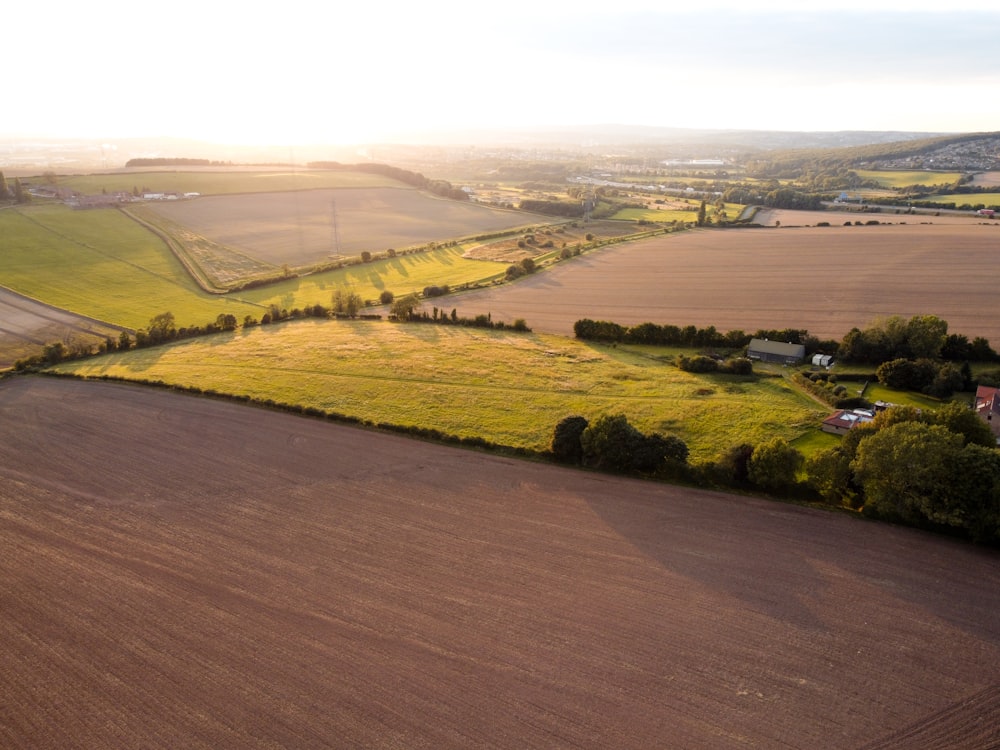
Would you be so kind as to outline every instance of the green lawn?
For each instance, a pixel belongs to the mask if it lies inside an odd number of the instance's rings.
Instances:
[[[547,446],[556,422],[574,413],[591,419],[621,411],[642,431],[676,434],[688,444],[694,460],[708,459],[737,442],[761,442],[776,435],[791,440],[815,428],[827,412],[780,378],[748,380],[726,376],[695,375],[629,350],[590,345],[561,337],[420,324],[304,320],[63,364],[57,370],[92,376],[106,375],[190,386],[317,408],[371,421],[432,428],[463,437],[482,437],[501,444],[539,449]]]
[[[912,406],[917,408],[933,410],[939,408],[948,401],[956,400],[968,404],[972,395],[968,393],[957,393],[952,397],[944,401],[913,392],[896,390],[875,382],[871,382],[865,389],[864,398],[870,402],[882,401],[903,406]]]

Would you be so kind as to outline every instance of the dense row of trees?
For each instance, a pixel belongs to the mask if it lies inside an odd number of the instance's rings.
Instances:
[[[751,335],[739,329],[724,332],[719,331],[713,326],[701,328],[691,325],[682,327],[670,324],[641,323],[634,326],[625,326],[609,321],[597,321],[582,318],[574,323],[574,335],[579,339],[611,343],[626,343],[667,346],[710,347],[736,349],[747,346],[752,338],[763,338],[805,345],[808,351],[823,348],[836,348],[837,342],[823,342],[815,337],[810,337],[806,329],[761,329]]]
[[[1000,544],[1000,455],[989,427],[972,410],[954,402],[932,412],[897,406],[879,413],[872,422],[855,427],[836,447],[806,458],[785,440],[777,437],[756,445],[737,443],[714,460],[690,465],[685,442],[674,436],[644,435],[621,414],[605,415],[592,422],[578,415],[560,420],[553,432],[549,452],[556,461],[619,473],[635,473],[725,488],[747,488],[808,499],[819,496],[832,505],[853,508],[875,518],[963,536],[982,543]]]
[[[394,300],[391,305],[389,319],[404,322],[430,323],[494,329],[509,329],[519,332],[531,332],[524,319],[519,318],[509,324],[493,320],[491,314],[479,314],[472,318],[459,316],[457,308],[453,308],[449,314],[435,306],[429,314],[427,311],[419,312],[421,301],[417,294],[410,294]]]

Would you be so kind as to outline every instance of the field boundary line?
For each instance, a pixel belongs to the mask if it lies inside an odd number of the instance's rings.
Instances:
[[[123,214],[162,240],[195,282],[203,291],[215,295],[224,295],[229,291],[215,285],[208,277],[207,273],[201,267],[177,242],[173,237],[151,223],[137,216],[125,208],[118,208]]]

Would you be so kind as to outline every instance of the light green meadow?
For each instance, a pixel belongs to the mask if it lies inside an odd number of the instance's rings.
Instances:
[[[110,376],[188,386],[315,408],[377,423],[433,428],[459,437],[478,437],[510,446],[540,449],[548,446],[555,423],[569,415],[581,415],[592,420],[604,414],[624,413],[639,430],[675,434],[689,444],[692,460],[709,459],[735,443],[763,441],[777,435],[791,440],[816,427],[827,412],[778,377],[755,380],[684,373],[671,364],[620,349],[597,346],[555,336],[421,324],[401,324],[385,322],[302,320],[67,363],[55,369],[86,376]]]
[[[235,293],[239,298],[266,306],[273,304],[288,309],[318,304],[330,306],[333,292],[338,289],[356,293],[364,300],[376,302],[383,291],[391,291],[396,297],[415,292],[419,293],[426,287],[447,285],[453,289],[463,285],[486,284],[504,277],[508,264],[462,257],[464,246],[452,246],[418,253],[406,254],[291,279],[261,288]],[[442,304],[449,305],[446,298]]]
[[[942,185],[954,185],[963,175],[959,172],[938,172],[922,170],[856,170],[857,175],[866,180],[872,180],[884,187],[897,189],[915,185],[927,186]]]
[[[0,236],[4,239],[0,256],[0,284],[20,293],[69,311],[130,328],[144,327],[154,315],[167,311],[173,312],[179,326],[201,325],[215,320],[220,313],[233,314],[240,319],[249,314],[259,317],[264,310],[253,305],[201,291],[180,263],[159,238],[118,211],[111,209],[76,211],[61,205],[38,205],[0,211]]]

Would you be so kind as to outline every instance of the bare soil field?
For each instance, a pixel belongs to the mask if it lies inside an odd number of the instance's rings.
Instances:
[[[52,342],[78,340],[92,342],[111,334],[117,336],[119,329],[30,299],[0,287],[0,370],[11,367],[17,359],[38,352],[41,347]]]
[[[0,746],[7,748],[262,748],[267,747],[552,748],[1000,748],[1000,553],[909,530],[774,502],[605,476],[454,449],[233,404],[116,384],[13,377],[0,383],[0,641]]]
[[[974,177],[971,184],[976,186],[987,187],[1000,187],[1000,171],[991,171],[977,174]]]
[[[378,252],[508,229],[548,219],[519,212],[485,207],[477,204],[435,198],[414,189],[394,188],[339,189],[215,196],[204,196],[195,200],[148,204],[155,211],[217,243],[235,248],[259,260],[279,266],[283,264],[297,266],[321,262],[331,257],[356,255],[364,251]]]
[[[990,276],[982,270],[994,264],[1000,253],[1000,225],[966,222],[962,224],[796,227],[726,230],[694,230],[600,249],[509,285],[461,295],[460,306],[466,316],[489,312],[500,320],[525,319],[534,330],[570,335],[576,319],[610,320],[627,325],[649,322],[703,326],[714,325],[720,330],[800,327],[819,337],[839,339],[853,327],[866,327],[878,316],[932,314],[949,321],[949,331],[988,338],[995,347],[1000,343],[1000,319],[994,313],[998,297]]]

